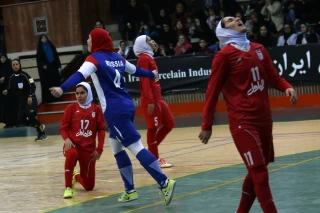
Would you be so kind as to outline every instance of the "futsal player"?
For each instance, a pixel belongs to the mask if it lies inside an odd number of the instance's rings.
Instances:
[[[297,103],[297,96],[295,91],[291,85],[279,75],[267,51],[262,45],[251,42],[246,38],[246,28],[239,18],[229,17],[225,17],[219,23],[216,32],[218,38],[222,49],[215,56],[212,63],[212,72],[208,84],[203,112],[203,121],[199,137],[203,144],[207,144],[211,136],[215,109],[218,99],[219,93],[222,92],[228,108],[229,127],[235,144],[247,168],[248,172],[243,183],[241,200],[238,208],[237,213],[248,213],[256,197],[259,202],[262,210],[266,213],[273,213],[277,212],[270,188],[268,171],[267,167],[269,163],[274,161],[274,153],[272,133],[272,119],[268,93],[268,88],[271,87],[283,92],[289,97],[292,104]]]

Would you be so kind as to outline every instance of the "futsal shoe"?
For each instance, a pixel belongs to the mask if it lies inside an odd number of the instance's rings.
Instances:
[[[164,198],[166,206],[167,205],[169,205],[172,199],[174,190],[175,189],[176,181],[171,179],[169,179],[166,187],[162,188],[161,189],[162,194]]]
[[[135,200],[139,199],[138,198],[138,193],[136,191],[128,192],[125,191],[118,199],[119,202],[129,202]]]
[[[163,158],[159,158],[158,161],[161,168],[168,168],[172,167],[172,164],[167,163]]]
[[[65,199],[72,198],[73,194],[73,190],[69,187],[68,187],[65,189],[64,196]]]
[[[44,134],[40,135],[38,135],[38,136],[35,140],[36,142],[41,141],[47,140],[49,138]]]
[[[72,184],[72,188],[74,188],[74,187],[77,182],[76,177],[75,179],[76,175],[81,174],[76,170],[74,170],[73,173]]]

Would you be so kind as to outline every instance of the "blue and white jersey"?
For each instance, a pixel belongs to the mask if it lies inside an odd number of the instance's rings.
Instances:
[[[132,64],[126,61],[122,56],[118,54],[113,52],[111,53],[102,51],[98,51],[88,56],[86,60],[79,70],[85,78],[91,76],[92,80],[97,92],[101,105],[103,111],[107,120],[113,119],[118,116],[125,114],[130,111],[135,111],[135,107],[133,103],[132,99],[129,94],[125,88],[124,72],[128,72],[130,74],[134,74],[136,71],[136,67]]]

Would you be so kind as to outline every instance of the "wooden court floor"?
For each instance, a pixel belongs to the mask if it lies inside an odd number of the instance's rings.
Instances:
[[[34,136],[20,137],[0,138],[0,213],[23,212],[148,212],[235,212],[240,196],[242,179],[246,172],[239,155],[233,143],[227,125],[218,125],[213,128],[213,137],[207,145],[201,144],[197,137],[199,132],[199,127],[175,128],[160,146],[160,155],[175,167],[163,170],[169,177],[177,179],[176,196],[169,207],[165,207],[159,194],[155,183],[133,156],[129,154],[132,160],[135,174],[134,179],[140,197],[137,201],[126,204],[119,204],[116,199],[123,189],[123,185],[113,156],[107,140],[101,159],[97,162],[96,171],[96,188],[90,192],[85,192],[80,185],[76,185],[73,199],[63,199],[64,185],[64,158],[62,152],[63,141],[59,135],[49,137],[49,140],[38,143],[34,142]],[[297,209],[301,209],[306,213],[317,212],[320,208],[320,192],[318,192],[320,181],[320,120],[285,122],[274,123],[274,141],[277,159],[277,163],[270,166],[271,173],[270,180],[276,203],[283,212],[302,212]],[[145,145],[146,131],[140,131]],[[256,203],[252,212],[261,212]],[[289,210],[288,206],[290,202],[296,205]],[[295,189],[299,184],[300,188]],[[293,197],[299,200],[294,201]],[[306,205],[307,201],[311,205]]]

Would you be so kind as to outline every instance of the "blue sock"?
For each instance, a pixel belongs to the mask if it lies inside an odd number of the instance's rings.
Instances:
[[[167,184],[167,177],[161,169],[158,161],[153,154],[144,148],[138,153],[136,157],[139,161],[140,163],[147,171],[158,183],[160,186],[161,187],[165,187]]]
[[[133,176],[133,170],[131,161],[125,150],[122,150],[122,151],[116,154],[115,156],[120,173],[122,178],[124,182],[125,190],[128,192],[134,189]]]

